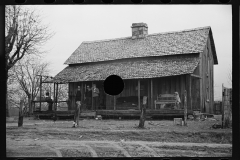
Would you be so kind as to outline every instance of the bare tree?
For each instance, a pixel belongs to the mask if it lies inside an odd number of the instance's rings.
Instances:
[[[5,11],[5,48],[7,64],[7,71],[16,64],[16,62],[20,60],[24,55],[35,54],[39,54],[41,53],[39,49],[42,45],[46,43],[53,35],[54,34],[49,31],[49,27],[43,24],[41,20],[40,16],[35,13],[36,11],[25,8],[22,6],[10,5],[12,6],[6,6]]]
[[[28,99],[28,104],[29,112],[31,113],[33,112],[32,105],[32,100],[34,100],[37,95],[39,91],[40,83],[40,77],[36,75],[48,75],[49,73],[48,66],[49,68],[49,63],[42,63],[37,57],[36,59],[24,58],[16,63],[16,64],[13,68],[14,73],[18,83],[22,91],[24,92]]]
[[[11,68],[21,59],[26,55],[38,55],[42,53],[40,50],[41,46],[45,44],[54,34],[50,31],[48,26],[43,24],[41,20],[40,15],[36,14],[36,10],[30,10],[24,6],[10,5],[6,5],[5,8],[5,52],[6,62],[7,80],[8,78],[8,73]],[[9,116],[8,109],[8,100],[6,99],[7,104],[6,111],[6,115]]]
[[[61,101],[67,100],[68,98],[68,84],[61,84],[60,86],[59,84],[58,93],[58,99]]]

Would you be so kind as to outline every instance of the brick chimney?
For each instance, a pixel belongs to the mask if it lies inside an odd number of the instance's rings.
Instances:
[[[148,34],[148,27],[146,23],[133,23],[131,27],[132,29],[132,39],[145,38]]]

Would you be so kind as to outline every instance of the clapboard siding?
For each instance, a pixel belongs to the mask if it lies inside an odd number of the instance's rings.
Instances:
[[[141,87],[140,96],[146,96],[149,98],[148,105],[149,108],[154,109],[154,102],[157,98],[157,95],[162,94],[174,94],[174,92],[178,92],[181,100],[181,104],[180,107],[183,108],[184,104],[184,91],[187,90],[187,97],[188,103],[187,105],[189,110],[193,109],[194,110],[200,109],[205,112],[212,113],[213,107],[213,100],[214,96],[213,94],[214,90],[213,85],[213,57],[211,51],[211,47],[208,41],[208,48],[207,45],[203,52],[198,55],[200,60],[199,64],[196,68],[193,73],[195,75],[199,75],[200,78],[195,77],[188,74],[184,75],[172,76],[158,78],[146,79],[140,79],[140,85]],[[138,83],[138,79],[128,79],[124,81],[124,90],[120,94],[116,96],[116,99],[120,97],[138,96],[138,92],[137,87]],[[85,92],[86,84],[90,82],[70,82],[69,85],[70,101],[71,107],[68,109],[74,109],[75,101],[75,97],[70,95],[76,94],[78,84],[79,85],[84,87],[83,93]],[[108,94],[104,95],[106,99],[105,108],[108,110],[114,110],[114,97]],[[104,81],[96,83],[99,85]],[[151,89],[151,79],[152,81],[152,92]],[[209,102],[206,101],[209,97]],[[117,110],[118,108],[117,104],[116,106]],[[207,96],[207,91],[209,93]],[[152,98],[152,103],[150,102]],[[207,102],[209,105],[206,105]],[[209,87],[209,89],[206,88]]]
[[[210,39],[208,37],[208,43],[207,43],[209,50],[208,48],[209,56],[209,63],[210,61],[209,66],[210,64],[209,69],[209,81],[210,97],[210,113],[213,113],[214,99],[214,83],[213,85],[214,79],[213,71],[214,65],[213,57],[212,48],[210,43]]]
[[[201,82],[200,86],[202,91],[200,91],[200,97],[202,100],[201,108],[202,112],[213,113],[214,94],[214,87],[213,81],[214,83],[213,77],[214,79],[213,70],[213,65],[214,65],[212,49],[210,43],[209,44],[210,39],[208,38],[207,44],[203,52],[202,51],[201,60],[202,64],[200,64],[201,68],[200,74],[202,78],[200,84]]]

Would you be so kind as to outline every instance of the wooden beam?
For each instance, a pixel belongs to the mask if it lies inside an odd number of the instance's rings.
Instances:
[[[140,104],[141,106],[140,97],[140,80],[138,78],[138,108],[140,111]]]
[[[192,77],[199,78],[201,79],[202,77],[198,75],[192,74],[190,74]]]
[[[70,110],[70,83],[68,83],[68,110]]]
[[[191,109],[192,111],[192,102],[191,89],[192,91],[191,87],[192,89],[191,84],[191,76],[189,75],[186,76],[187,80],[187,85],[186,83],[187,87],[187,101],[188,109]]]
[[[56,111],[58,99],[58,84],[57,82],[56,91],[56,107],[55,105],[54,111]]]
[[[203,75],[204,77],[203,70],[203,58],[202,54],[204,54],[204,52],[203,52],[199,54],[200,59],[199,66],[199,75],[203,78],[201,79],[200,80],[200,109],[202,113],[203,111],[204,106],[203,99],[204,101],[203,94],[203,83],[204,79]]]
[[[116,96],[113,96],[114,100],[114,110],[116,110]]]
[[[190,75],[189,76],[189,85],[190,89],[188,90],[190,90],[189,94],[190,100],[189,98],[190,104],[191,112],[193,108],[192,103],[192,79]]]
[[[180,96],[180,88],[179,84],[181,83],[179,83],[180,79],[179,76],[176,76],[175,81],[176,87],[175,92],[178,92]]]
[[[180,89],[181,87],[180,99],[181,99],[183,103],[181,103],[181,108],[184,108],[184,94],[185,86],[184,75],[181,75],[180,78]]]
[[[148,81],[148,96],[147,97],[148,109],[151,108],[151,104],[150,101],[151,103],[150,98],[150,93],[151,95],[150,88],[150,80],[148,79],[147,83]]]
[[[41,104],[42,92],[42,76],[40,76],[40,112],[41,110]]]
[[[84,98],[84,93],[83,82],[81,82],[81,104],[83,104]]]
[[[188,101],[187,94],[188,94],[186,90],[184,92],[184,125],[187,126],[187,105]]]
[[[92,111],[93,109],[93,89],[92,91]],[[90,88],[93,88],[93,81],[92,83],[92,87]]]
[[[150,86],[151,94],[151,109],[155,108],[154,107],[153,100],[153,80],[151,78],[150,82]]]
[[[56,85],[55,87],[56,84],[54,82],[54,87],[53,100],[54,104],[53,102],[53,108],[55,108],[55,93]]]
[[[177,78],[174,77],[170,77],[170,86],[171,84],[170,94],[173,94],[176,90],[176,83],[175,85],[176,81],[173,81]]]

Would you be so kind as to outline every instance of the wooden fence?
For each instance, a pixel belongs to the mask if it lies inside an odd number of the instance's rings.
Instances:
[[[232,88],[227,88],[223,86],[225,85],[222,85],[222,112],[223,110],[222,115],[222,127],[225,128],[230,127],[232,124]]]

